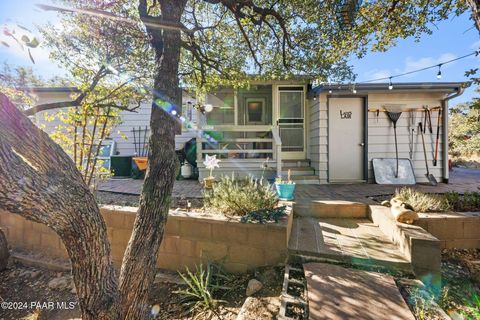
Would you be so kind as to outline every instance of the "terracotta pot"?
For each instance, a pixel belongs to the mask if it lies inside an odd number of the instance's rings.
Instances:
[[[204,183],[204,188],[208,189],[212,189],[213,187],[213,186],[215,179],[214,177],[208,177],[203,179]]]

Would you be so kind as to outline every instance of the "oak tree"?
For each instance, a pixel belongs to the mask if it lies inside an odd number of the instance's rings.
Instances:
[[[396,1],[379,0],[366,2],[359,6],[357,0],[345,1],[341,7],[339,1],[301,0],[140,0],[136,3],[125,0],[63,0],[69,9],[60,11],[68,19],[72,19],[85,28],[85,34],[92,30],[86,25],[94,21],[116,26],[118,32],[95,35],[130,46],[129,42],[143,44],[129,50],[115,52],[113,56],[134,57],[140,52],[151,54],[131,68],[144,64],[150,66],[152,103],[149,163],[131,238],[126,250],[119,275],[114,272],[105,225],[95,201],[69,157],[2,96],[0,103],[0,175],[7,178],[0,180],[0,207],[35,221],[49,225],[61,238],[69,254],[83,319],[148,319],[148,294],[155,272],[155,265],[167,218],[172,189],[178,165],[175,150],[175,134],[179,123],[164,109],[181,108],[181,83],[207,89],[218,84],[238,85],[253,78],[287,79],[299,74],[322,80],[347,80],[354,77],[347,61],[353,55],[362,56],[370,50],[386,50],[398,39],[430,32],[433,24],[465,10],[465,1],[424,0]],[[66,53],[81,59],[83,54],[89,58],[84,61],[98,67],[89,74],[94,84],[97,75],[107,71],[112,60],[99,58],[96,52],[89,51],[87,43],[77,43],[83,49]],[[131,70],[123,70],[128,79]],[[70,41],[67,35],[61,40]]]

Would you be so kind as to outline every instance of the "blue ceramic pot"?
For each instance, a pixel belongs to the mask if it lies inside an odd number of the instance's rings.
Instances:
[[[294,183],[290,184],[278,184],[276,183],[275,185],[277,193],[278,196],[280,200],[293,200],[293,196],[295,188],[295,184]]]

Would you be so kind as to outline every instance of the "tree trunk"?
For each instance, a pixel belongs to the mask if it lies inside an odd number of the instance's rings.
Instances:
[[[139,209],[134,225],[134,229],[123,260],[120,277],[120,289],[122,297],[121,305],[124,309],[125,319],[145,319],[149,309],[147,300],[150,287],[154,280],[156,263],[159,249],[168,215],[173,186],[179,165],[175,150],[175,135],[178,124],[176,119],[168,112],[173,108],[181,107],[181,91],[179,87],[178,70],[180,55],[180,34],[179,30],[148,30],[151,36],[151,43],[155,51],[156,65],[151,120],[151,134],[149,145],[148,166],[142,191]],[[172,22],[179,22],[185,6],[185,1],[171,0],[160,0],[162,15]]]
[[[106,227],[93,195],[89,191],[75,165],[66,153],[50,139],[48,135],[39,129],[0,92],[0,208],[22,216],[27,219],[47,225],[58,234],[65,246],[71,261],[73,277],[81,309],[83,320],[96,319],[118,319],[119,312],[118,307],[119,295],[116,274],[110,256],[110,245],[107,238]]]
[[[471,10],[471,15],[477,29],[480,33],[480,0],[467,0],[467,2]]]
[[[9,253],[7,240],[1,228],[0,230],[0,271],[2,271],[7,268],[8,260],[10,255]]]

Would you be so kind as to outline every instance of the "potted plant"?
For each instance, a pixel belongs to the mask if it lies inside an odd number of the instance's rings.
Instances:
[[[280,200],[293,200],[293,196],[296,184],[291,179],[291,172],[292,171],[288,170],[287,180],[285,182],[281,177],[277,177],[275,181],[275,185],[277,193],[278,196]]]
[[[214,178],[213,173],[214,168],[219,167],[219,164],[220,160],[216,158],[216,155],[212,156],[206,155],[206,160],[205,158],[204,164],[206,168],[210,170],[210,176],[203,179],[204,183],[204,188],[209,189],[213,188],[213,184],[215,180],[215,176]]]

